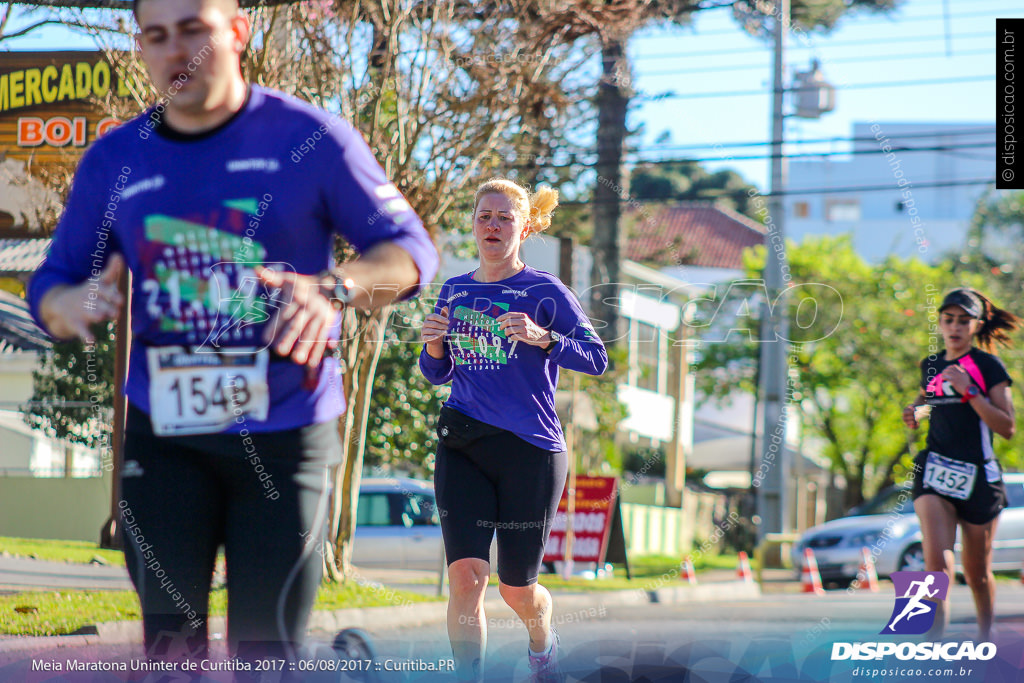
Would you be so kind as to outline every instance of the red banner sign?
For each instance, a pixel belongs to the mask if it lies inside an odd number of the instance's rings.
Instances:
[[[617,488],[617,479],[613,477],[601,477],[581,476],[576,479],[575,509],[573,520],[573,562],[602,562],[607,550]],[[564,490],[545,551],[544,562],[564,561],[566,534],[566,521],[568,505],[567,490]]]

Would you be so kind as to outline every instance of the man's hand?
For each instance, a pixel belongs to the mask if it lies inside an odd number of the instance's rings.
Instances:
[[[125,264],[121,254],[113,254],[96,280],[87,280],[77,285],[57,285],[47,292],[40,303],[40,316],[49,333],[56,338],[64,340],[79,337],[89,344],[96,342],[89,327],[98,322],[114,319],[119,315],[124,299],[119,286]]]
[[[321,294],[321,281],[315,276],[269,270],[263,267],[256,267],[256,274],[268,287],[281,290],[281,307],[277,309],[266,327],[263,341],[271,345],[278,354],[291,358],[295,363],[316,367],[320,364],[326,349],[336,347],[337,341],[328,341],[328,334],[336,319],[338,314],[327,298]]]

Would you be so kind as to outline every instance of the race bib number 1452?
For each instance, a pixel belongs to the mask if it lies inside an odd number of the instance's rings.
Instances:
[[[978,467],[974,464],[949,459],[934,452],[929,452],[926,461],[924,476],[924,485],[942,494],[961,500],[966,500],[971,496]]]

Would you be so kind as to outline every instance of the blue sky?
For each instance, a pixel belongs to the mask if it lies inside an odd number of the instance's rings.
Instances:
[[[850,137],[854,121],[905,122],[993,122],[995,118],[995,18],[1024,16],[1020,0],[904,0],[899,10],[887,15],[861,13],[845,19],[831,34],[791,38],[787,61],[790,73],[818,58],[829,81],[837,87],[837,109],[818,120],[788,119],[787,127],[788,152],[837,151],[847,149],[843,142],[801,146],[800,140]],[[767,154],[767,147],[713,150],[712,145],[766,140],[769,135],[770,96],[772,55],[769,45],[741,31],[728,9],[702,12],[690,28],[651,28],[634,37],[630,47],[638,96],[631,114],[630,125],[644,124],[645,134],[638,142],[641,158],[695,157],[717,159],[720,154],[748,155]],[[90,39],[56,26],[11,43],[10,50],[90,49]],[[767,187],[767,161],[707,161],[709,169],[734,168],[761,188]],[[670,90],[686,97],[650,101],[647,96]],[[655,145],[655,138],[666,131],[672,139],[668,145]],[[873,84],[896,82],[916,83],[897,87],[864,87]],[[736,94],[756,90],[755,96]],[[929,83],[938,79],[956,82]],[[947,4],[949,20],[943,15]]]
[[[905,122],[995,122],[995,18],[1024,16],[1024,6],[1017,0],[948,0],[951,55],[947,56],[947,27],[942,0],[909,0],[889,16],[864,13],[845,19],[830,35],[809,35],[807,40],[789,40],[788,69],[807,67],[813,57],[820,60],[827,79],[838,88],[836,110],[818,120],[789,119],[786,126],[787,152],[838,151],[848,148],[840,143],[796,146],[800,139],[849,138],[854,121]],[[692,98],[643,103],[634,114],[634,122],[644,121],[650,146],[658,133],[668,130],[676,146],[765,140],[769,138],[772,53],[768,45],[740,31],[728,10],[716,10],[701,16],[690,30],[650,30],[631,45],[638,87],[647,92],[715,93],[742,91],[764,91],[761,95]],[[712,167],[731,166],[762,188],[767,186],[768,169],[765,161],[707,164]],[[918,82],[922,85],[880,88],[850,87],[883,82]],[[696,157],[715,157],[716,150],[671,150]],[[763,148],[730,151],[742,156],[768,152]],[[954,83],[926,84],[937,79],[972,79]]]

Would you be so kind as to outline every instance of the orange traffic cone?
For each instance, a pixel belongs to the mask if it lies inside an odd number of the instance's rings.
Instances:
[[[691,559],[688,555],[681,564],[680,580],[685,581],[692,585],[696,585],[697,583],[694,567]]]
[[[874,559],[867,547],[862,547],[862,562],[855,581],[857,588],[877,593],[880,589]]]
[[[802,592],[807,593],[813,593],[817,595],[825,595],[820,575],[813,552],[810,548],[805,548],[805,560],[802,572]]]
[[[753,583],[753,577],[749,560],[747,553],[744,551],[739,551],[739,559],[737,573],[738,580],[748,583]]]

